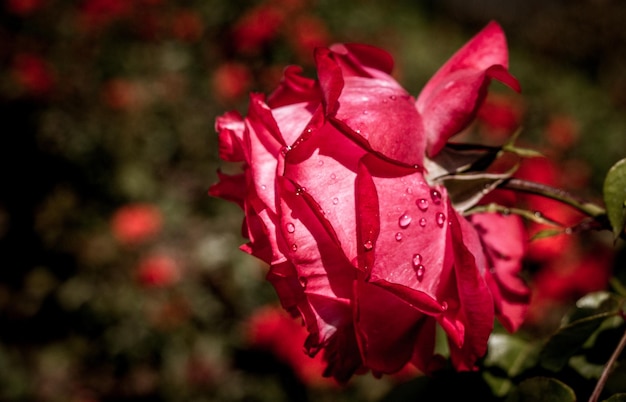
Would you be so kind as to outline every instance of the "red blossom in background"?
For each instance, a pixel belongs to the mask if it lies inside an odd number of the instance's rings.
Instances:
[[[161,231],[162,225],[162,216],[161,212],[156,206],[149,204],[138,203],[136,204],[130,204],[119,208],[114,214],[111,219],[111,229],[116,240],[125,245],[135,245],[140,244],[154,237]]]
[[[252,93],[246,119],[231,111],[218,119],[216,125],[220,141],[220,157],[229,162],[243,162],[244,173],[233,175],[219,174],[220,182],[210,188],[210,193],[242,205],[246,215],[244,233],[251,241],[241,248],[271,265],[268,278],[274,286],[283,306],[294,316],[302,316],[309,334],[304,345],[311,356],[323,349],[327,367],[324,373],[344,382],[355,373],[371,369],[376,375],[399,372],[409,362],[425,373],[439,366],[440,360],[434,356],[436,325],[440,325],[448,336],[451,361],[457,370],[471,370],[485,351],[495,316],[512,332],[522,323],[529,293],[519,276],[524,237],[519,217],[500,217],[492,214],[476,215],[469,221],[454,209],[446,189],[421,167],[444,150],[449,139],[471,124],[493,78],[519,90],[518,82],[507,72],[508,57],[504,35],[497,24],[491,23],[460,50],[431,78],[416,100],[392,78],[393,59],[384,51],[364,45],[349,44],[320,48],[315,52],[318,80],[305,78],[298,67],[286,68],[281,85],[268,98]],[[509,236],[497,236],[505,227]]]
[[[46,0],[6,0],[5,5],[6,9],[11,13],[24,16],[28,15],[36,11],[44,6]]]
[[[312,386],[332,386],[337,384],[333,381],[322,377],[325,366],[321,354],[311,358],[304,353],[302,348],[308,334],[305,328],[301,324],[279,307],[267,306],[257,310],[248,318],[245,324],[245,331],[246,343],[251,347],[269,352],[282,362],[291,367],[298,378],[305,384]]]
[[[170,256],[163,254],[154,254],[143,257],[139,262],[136,269],[136,276],[138,283],[145,287],[164,287],[169,286],[177,282],[180,278],[180,267],[176,260]]]
[[[15,81],[23,92],[30,96],[39,97],[48,94],[53,88],[55,80],[52,70],[48,63],[39,55],[32,53],[21,53],[16,55],[13,61],[11,71]]]

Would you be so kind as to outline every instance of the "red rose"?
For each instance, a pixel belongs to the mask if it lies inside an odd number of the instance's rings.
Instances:
[[[111,229],[114,236],[120,243],[128,245],[138,245],[148,240],[156,235],[161,231],[162,225],[162,215],[160,210],[156,206],[149,204],[138,203],[134,204],[128,204],[123,206],[116,210],[111,219]]]
[[[493,77],[518,90],[518,83],[507,71],[508,55],[504,36],[498,24],[490,23],[437,72],[415,100],[390,76],[394,62],[386,52],[366,45],[348,44],[316,49],[317,81],[302,76],[299,67],[287,67],[281,85],[267,99],[261,94],[252,94],[247,118],[231,112],[217,119],[221,159],[243,163],[243,172],[232,176],[219,172],[220,182],[211,187],[210,194],[238,203],[245,211],[244,235],[251,241],[241,248],[271,265],[268,275],[285,309],[303,318],[309,334],[304,346],[311,356],[323,349],[328,366],[325,373],[345,382],[354,372],[395,373],[410,362],[426,373],[441,361],[433,357],[437,324],[448,334],[451,363],[459,370],[472,370],[477,359],[484,354],[496,313],[511,331],[521,324],[521,311],[527,302],[516,277],[520,267],[520,251],[515,247],[510,255],[508,245],[523,242],[519,234],[497,236],[502,227],[517,227],[517,218],[509,217],[501,222],[486,218],[474,218],[481,226],[480,231],[453,207],[446,188],[434,178],[435,169],[424,170],[441,152],[450,137],[464,129],[473,119]]]

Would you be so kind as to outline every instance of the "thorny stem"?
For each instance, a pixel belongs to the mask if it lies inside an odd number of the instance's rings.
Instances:
[[[597,402],[598,400],[610,373],[617,359],[626,345],[626,330],[619,343],[610,358],[607,362],[600,377],[592,394],[589,399],[589,402]]]
[[[562,202],[582,212],[588,216],[595,218],[598,218],[606,214],[606,210],[599,206],[581,199],[563,190],[552,187],[544,184],[532,182],[516,178],[510,178],[503,181],[498,187],[505,189],[520,191],[545,196]]]

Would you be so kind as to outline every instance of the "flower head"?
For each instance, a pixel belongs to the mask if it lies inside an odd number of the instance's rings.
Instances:
[[[498,24],[492,22],[456,53],[430,80],[416,99],[392,78],[393,60],[386,52],[364,44],[340,44],[315,50],[317,80],[304,77],[299,67],[287,67],[281,85],[268,97],[252,93],[247,117],[231,112],[216,119],[222,160],[242,163],[243,172],[230,176],[219,171],[219,182],[210,188],[210,194],[238,203],[245,212],[244,234],[250,241],[241,248],[269,264],[268,277],[286,310],[303,319],[309,334],[304,346],[311,356],[323,349],[329,375],[343,381],[368,369],[377,374],[396,373],[410,362],[425,373],[438,366],[440,360],[434,356],[436,327],[441,326],[448,336],[451,362],[458,370],[471,370],[484,352],[496,316],[512,331],[520,325],[527,300],[527,290],[519,278],[523,231],[517,217],[486,214],[467,220],[440,178],[448,140],[469,125],[485,96],[490,79],[497,79],[518,90],[518,82],[507,71],[508,55],[504,36]],[[505,228],[511,228],[506,238],[497,235]]]

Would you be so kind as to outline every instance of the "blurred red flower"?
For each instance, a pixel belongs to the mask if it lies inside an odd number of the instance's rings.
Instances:
[[[139,262],[136,269],[136,276],[138,283],[145,287],[165,287],[176,283],[180,278],[180,269],[179,265],[175,259],[168,255],[162,254],[154,254],[143,257]]]
[[[51,68],[47,62],[37,54],[31,53],[18,53],[13,61],[12,68],[12,74],[16,82],[23,92],[31,96],[37,97],[46,95],[50,92],[54,85],[54,76]]]
[[[304,352],[303,345],[308,335],[307,331],[303,324],[292,317],[288,313],[278,306],[266,306],[255,311],[247,320],[245,324],[245,336],[247,344],[252,347],[270,352],[280,361],[291,367],[298,378],[305,384],[313,386],[326,386],[336,384],[333,380],[321,376],[326,368],[321,353],[312,359]]]
[[[5,5],[8,12],[19,15],[25,16],[34,12],[41,8],[44,4],[46,0],[6,0]]]
[[[483,104],[478,110],[477,115],[477,119],[483,130],[481,132],[486,138],[500,141],[507,138],[520,127],[524,111],[523,106],[519,100],[509,95],[494,93],[490,93]]]
[[[250,87],[252,79],[251,73],[248,67],[243,63],[231,62],[221,64],[213,73],[212,82],[214,91],[217,98],[223,101],[233,101],[239,99],[245,95]]]
[[[162,215],[160,210],[154,205],[141,203],[126,205],[118,209],[114,214],[111,220],[111,227],[113,235],[121,244],[134,245],[145,242],[159,233],[162,227]]]

